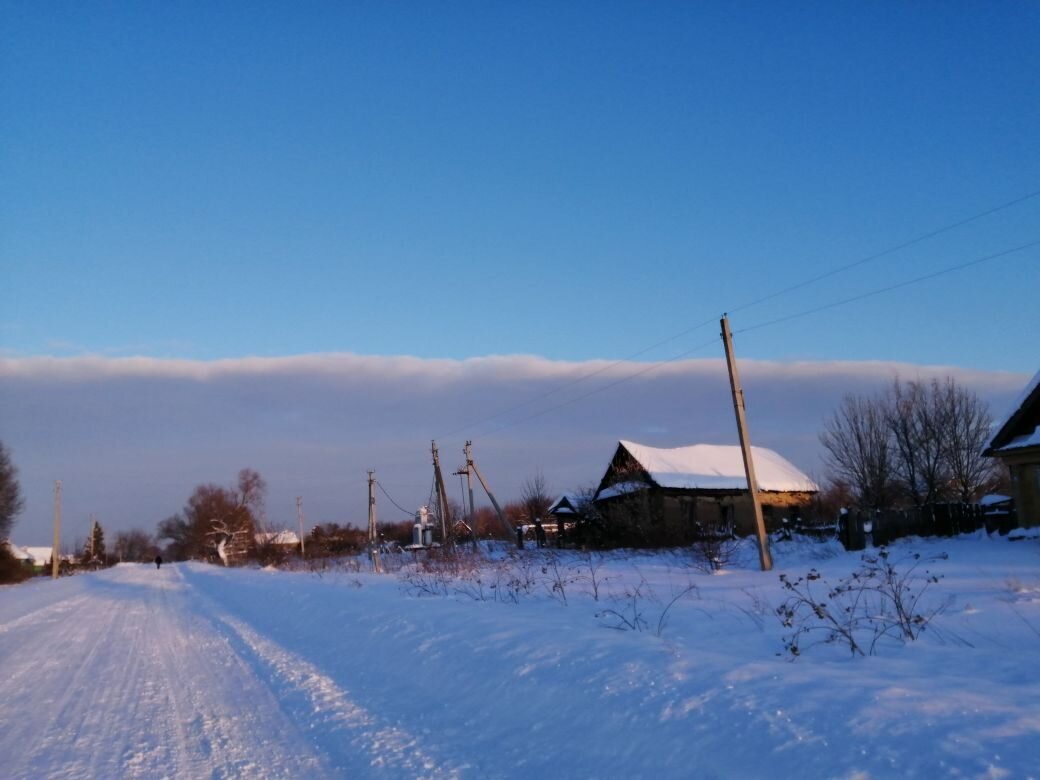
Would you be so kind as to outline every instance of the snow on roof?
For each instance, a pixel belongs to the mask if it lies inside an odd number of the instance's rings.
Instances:
[[[0,545],[5,545],[8,549],[11,555],[17,560],[31,560],[31,556],[26,552],[25,548],[20,547],[8,541],[1,541]]]
[[[295,531],[287,530],[282,530],[275,532],[260,532],[255,535],[257,543],[264,543],[278,545],[299,545],[299,538]]]
[[[1040,445],[1040,426],[1034,429],[1032,433],[1018,436],[998,447],[997,442],[1005,438],[1005,429],[1010,426],[1030,397],[1040,386],[1040,370],[1031,381],[1025,387],[1000,423],[994,428],[995,432],[988,447],[994,451],[1002,451],[1024,447]]]
[[[42,565],[51,560],[52,551],[52,547],[33,546],[29,546],[23,548],[30,558],[38,565]]]
[[[1028,447],[1040,446],[1040,426],[1037,426],[1030,434],[1026,434],[1015,437],[1003,446],[996,449],[995,451],[1001,452]]]
[[[1012,500],[1011,497],[1000,494],[987,494],[981,498],[978,502],[980,506],[988,506],[1008,502]]]
[[[564,493],[555,500],[547,510],[546,514],[574,514],[573,508],[577,508],[578,502],[577,497],[569,493]]]
[[[653,481],[661,487],[693,489],[730,489],[747,490],[741,447],[733,445],[711,445],[701,444],[667,449],[651,447],[623,440],[619,442],[648,473]],[[767,448],[752,446],[752,453],[759,491],[776,491],[815,492],[820,489],[809,477],[777,453]]]

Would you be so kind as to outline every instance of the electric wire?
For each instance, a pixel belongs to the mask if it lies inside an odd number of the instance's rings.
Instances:
[[[389,494],[383,486],[377,479],[375,483],[390,502],[391,504],[410,518],[414,518],[414,512],[405,509],[398,504]]]
[[[1040,195],[1040,189],[963,219],[925,233],[875,253],[830,270],[810,278],[728,310],[732,313],[744,310],[839,274],[910,247],[1029,200]]]
[[[734,335],[745,333],[806,316],[872,297],[933,279],[993,260],[1013,254],[1040,245],[1039,239],[1003,251],[978,258],[917,277],[826,304],[783,316],[734,331]]]
[[[727,310],[731,313],[742,311],[779,297],[910,247],[1040,196],[1040,190],[1036,190],[1019,197],[924,233],[887,248]],[[499,418],[551,396],[563,390],[600,375],[620,365],[713,323],[718,318],[712,317],[656,342],[635,352],[561,384],[521,402],[469,422],[434,438],[443,438]],[[782,322],[811,312],[779,318],[772,322]],[[654,365],[664,365],[688,354],[683,354]],[[550,409],[568,405],[569,401]],[[492,429],[492,434],[504,428]],[[867,297],[887,290],[870,293]],[[747,328],[735,332],[748,332]],[[538,414],[523,419],[541,416]],[[643,370],[633,376],[642,375]],[[825,309],[819,308],[812,311],[821,311]]]
[[[749,332],[844,305],[923,282],[1025,250],[1040,245],[1039,239],[1012,248],[941,269],[937,271],[834,302],[764,322],[734,331],[734,335]],[[504,424],[488,432],[489,436],[501,431],[544,415],[644,375],[716,343],[716,339],[712,339],[668,359],[651,364],[607,384],[532,414]]]

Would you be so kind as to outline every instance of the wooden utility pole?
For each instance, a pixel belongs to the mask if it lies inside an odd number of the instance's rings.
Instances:
[[[472,457],[471,448],[472,441],[467,441],[464,449],[467,459],[467,469],[471,470],[477,477],[494,508],[501,524],[508,534],[512,534],[515,529],[507,522],[503,513],[495,497],[489,488],[487,483]]]
[[[478,548],[474,511],[474,499],[472,481],[472,471],[469,465],[471,459],[469,452],[470,442],[467,442],[464,448],[464,452],[467,460],[467,464],[459,468],[453,475],[465,476],[468,493],[469,508],[467,513],[465,508],[466,496],[463,497],[463,511],[466,512],[467,519],[471,534],[472,546],[475,552]]]
[[[744,398],[740,383],[737,367],[732,345],[732,335],[729,328],[728,317],[724,314],[720,322],[727,362],[732,395],[747,482],[752,501],[762,571],[772,570],[772,562],[761,507],[757,480],[755,476],[751,445],[746,422]]]
[[[296,500],[301,552],[301,557],[305,557],[304,526],[303,501],[302,497],[298,496]]]
[[[52,578],[57,579],[59,575],[60,545],[61,507],[61,481],[56,479],[54,490],[54,510],[53,533],[52,562]]]
[[[431,441],[431,448],[435,475],[435,479],[440,507],[441,522],[442,528],[442,544],[446,545],[448,541],[447,528],[448,501],[443,479],[439,460],[439,456],[435,441]]]
[[[465,470],[469,504],[469,521],[473,543],[474,550],[477,550],[477,533],[475,512],[474,495],[472,481],[472,471],[468,465],[471,461],[470,450],[471,444],[468,440],[464,447],[464,452],[466,459],[466,465]]]
[[[377,534],[376,511],[376,500],[374,490],[375,486],[374,471],[370,470],[368,472],[368,541],[370,545],[376,545],[378,541]]]

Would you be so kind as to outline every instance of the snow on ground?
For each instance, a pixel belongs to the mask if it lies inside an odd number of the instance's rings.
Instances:
[[[832,584],[860,566],[860,556],[827,543],[777,543],[775,573],[754,572],[754,554],[742,565],[712,576],[690,566],[689,552],[584,557],[564,552],[555,562],[564,590],[552,591],[554,560],[539,550],[513,561],[501,555],[464,578],[323,571],[229,570],[198,564],[155,567],[124,565],[103,572],[0,589],[0,749],[4,777],[677,777],[1039,777],[1040,763],[1040,538],[1016,540],[980,537],[901,542],[892,556],[949,554],[926,567],[942,577],[926,591],[921,608],[944,608],[916,643],[884,642],[876,656],[856,657],[835,644],[810,647],[795,661],[783,652],[784,629],[772,613],[785,596],[777,575],[801,576],[814,567]],[[595,566],[600,599],[595,601],[588,563]]]

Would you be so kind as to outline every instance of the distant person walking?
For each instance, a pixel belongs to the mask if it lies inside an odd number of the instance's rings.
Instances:
[[[157,569],[161,568],[162,560],[161,556],[156,556],[154,560]]]
[[[536,540],[538,548],[543,548],[546,543],[546,532],[540,518],[536,518],[535,521]]]

